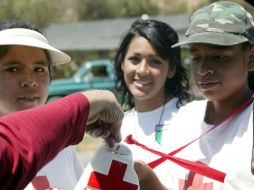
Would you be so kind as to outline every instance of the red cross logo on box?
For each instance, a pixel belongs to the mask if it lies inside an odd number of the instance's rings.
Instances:
[[[109,170],[108,175],[107,175],[93,171],[90,176],[86,189],[88,190],[89,188],[99,190],[117,190],[115,189],[122,190],[137,190],[138,188],[138,186],[134,184],[124,181],[123,180],[124,175],[127,167],[127,164],[114,160],[113,159]]]
[[[199,174],[197,174],[193,172],[189,172],[188,178],[185,180],[179,179],[179,190],[212,190],[213,188],[213,182],[205,183],[203,181],[203,176]]]

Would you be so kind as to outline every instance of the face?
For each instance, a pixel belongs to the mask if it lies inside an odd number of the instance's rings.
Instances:
[[[233,46],[219,46],[204,44],[194,44],[190,45],[190,49],[192,64],[192,74],[194,81],[197,86],[207,99],[214,101],[221,101],[233,99],[240,96],[245,97],[250,91],[247,78],[248,76],[248,72],[253,69],[249,64],[250,56],[250,52],[247,50],[243,50],[242,44],[237,45]]]
[[[41,105],[46,102],[48,92],[48,88],[50,81],[48,65],[46,55],[44,50],[37,48],[25,46],[11,46],[8,51],[0,60],[0,90],[1,88],[0,97],[0,115],[3,115],[12,112],[26,109]]]
[[[133,96],[135,100],[136,105],[141,102],[145,103],[147,106],[159,104],[157,105],[159,106],[166,102],[165,101],[165,83],[167,79],[173,77],[175,72],[175,68],[169,66],[169,61],[161,58],[148,41],[145,38],[137,36],[130,43],[122,65],[122,69],[124,74],[124,79],[127,86]]]

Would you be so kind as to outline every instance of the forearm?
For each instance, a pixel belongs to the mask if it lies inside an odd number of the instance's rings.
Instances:
[[[40,168],[49,161],[61,150],[65,147],[71,144],[78,144],[83,138],[88,115],[89,113],[89,104],[85,96],[81,94],[76,94],[58,101],[36,108],[11,114],[7,116],[0,118],[0,162],[1,167],[0,178],[0,189],[21,189],[29,182]],[[58,138],[60,134],[62,138]]]
[[[159,179],[156,175],[156,174],[152,172],[152,173],[149,174],[149,176],[147,176],[145,180],[140,183],[140,190],[167,190],[167,188],[163,186]]]
[[[136,172],[139,179],[140,186],[140,190],[167,190],[167,188],[162,185],[164,184],[162,184],[157,176],[149,166],[142,161],[138,160],[134,162],[134,167]]]

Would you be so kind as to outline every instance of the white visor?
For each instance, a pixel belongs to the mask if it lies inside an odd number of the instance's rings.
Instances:
[[[50,56],[53,65],[62,64],[67,63],[71,61],[71,57],[63,52],[57,49],[50,45],[47,39],[40,33],[36,31],[28,29],[20,28],[15,28],[11,29],[8,29],[0,31],[0,46],[5,45],[19,45],[35,47],[47,50]]]

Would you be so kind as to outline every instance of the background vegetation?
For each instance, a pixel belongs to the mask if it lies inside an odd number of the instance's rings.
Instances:
[[[41,27],[46,27],[52,23],[60,23],[75,22],[89,20],[122,17],[133,17],[142,15],[144,13],[151,15],[182,13],[187,13],[191,14],[194,10],[200,6],[210,2],[214,2],[217,0],[0,0],[0,19],[4,19],[19,18],[38,25]],[[251,6],[242,0],[232,0],[239,3],[240,3],[252,12]]]
[[[89,20],[93,20],[113,18],[130,17],[138,17],[145,13],[151,16],[164,14],[165,15],[169,14],[186,13],[190,15],[199,7],[209,3],[219,1],[217,0],[0,0],[0,19],[21,19],[39,26],[45,28],[54,23],[72,23]],[[52,78],[70,77],[84,60],[103,58],[101,59],[112,59],[114,56],[114,52],[108,51],[96,52],[66,52],[76,61],[71,64],[63,65],[52,68]],[[254,13],[253,8],[243,0],[230,0],[239,3],[252,13]],[[183,59],[189,61],[185,58],[189,55],[183,50]],[[189,68],[189,65],[185,66]]]

